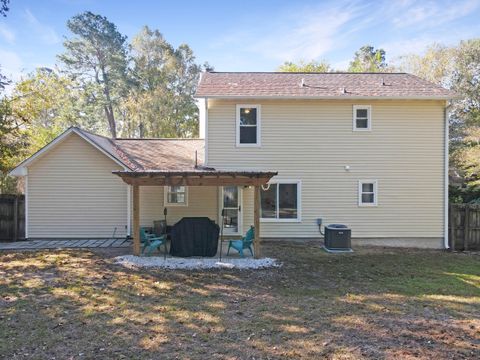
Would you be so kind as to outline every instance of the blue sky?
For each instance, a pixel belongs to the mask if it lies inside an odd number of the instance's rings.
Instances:
[[[134,1],[92,0],[11,0],[11,9],[6,18],[0,18],[0,63],[3,73],[15,79],[39,66],[54,66],[57,54],[62,52],[62,40],[68,33],[65,22],[72,16],[86,10],[104,15],[118,26],[119,30],[130,38],[144,25],[159,29],[170,43],[176,46],[184,42],[192,47],[199,62],[207,61],[219,71],[273,71],[286,60],[311,59],[326,59],[336,68],[346,68],[355,51],[365,43],[386,49],[388,60],[393,61],[400,55],[411,52],[420,52],[429,44],[433,42],[452,44],[460,40],[480,36],[480,0],[434,1],[407,0],[365,1],[300,1],[243,0],[239,1],[168,1],[138,0]]]

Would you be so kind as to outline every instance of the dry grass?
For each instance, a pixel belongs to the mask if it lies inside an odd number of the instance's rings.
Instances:
[[[429,251],[362,249],[351,255],[327,255],[318,246],[281,243],[267,246],[266,254],[284,261],[284,266],[278,269],[250,271],[218,270],[202,271],[130,270],[114,264],[109,255],[82,251],[49,251],[0,254],[0,357],[8,359],[154,359],[283,359],[297,358],[362,359],[414,358],[439,359],[480,358],[480,256]]]

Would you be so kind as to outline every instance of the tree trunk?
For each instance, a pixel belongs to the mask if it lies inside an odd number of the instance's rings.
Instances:
[[[103,81],[103,90],[107,103],[104,107],[105,112],[109,126],[112,138],[115,139],[117,136],[116,129],[116,125],[113,108],[112,101],[110,95],[110,87],[109,89],[110,84],[108,76],[103,66],[101,66],[101,70]]]
[[[106,100],[109,102],[109,104],[104,106],[104,108],[107,119],[109,126],[111,134],[111,136],[114,140],[117,136],[116,131],[116,125],[113,110],[111,103],[110,105],[110,101]]]

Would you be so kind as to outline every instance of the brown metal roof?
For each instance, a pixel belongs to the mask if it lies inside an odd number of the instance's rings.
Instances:
[[[267,72],[204,72],[201,77],[195,97],[224,98],[334,98],[354,99],[361,98],[385,98],[428,99],[432,98],[439,99],[448,99],[456,96],[453,92],[413,75],[405,73],[289,73]]]

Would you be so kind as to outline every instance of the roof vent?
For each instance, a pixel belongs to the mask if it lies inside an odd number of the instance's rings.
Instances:
[[[382,80],[381,84],[382,86],[386,86],[385,80],[382,76]]]
[[[303,77],[301,80],[300,87],[305,87],[305,81]]]
[[[346,88],[344,86],[342,89],[341,87],[341,92],[342,94],[346,94],[347,92]]]

